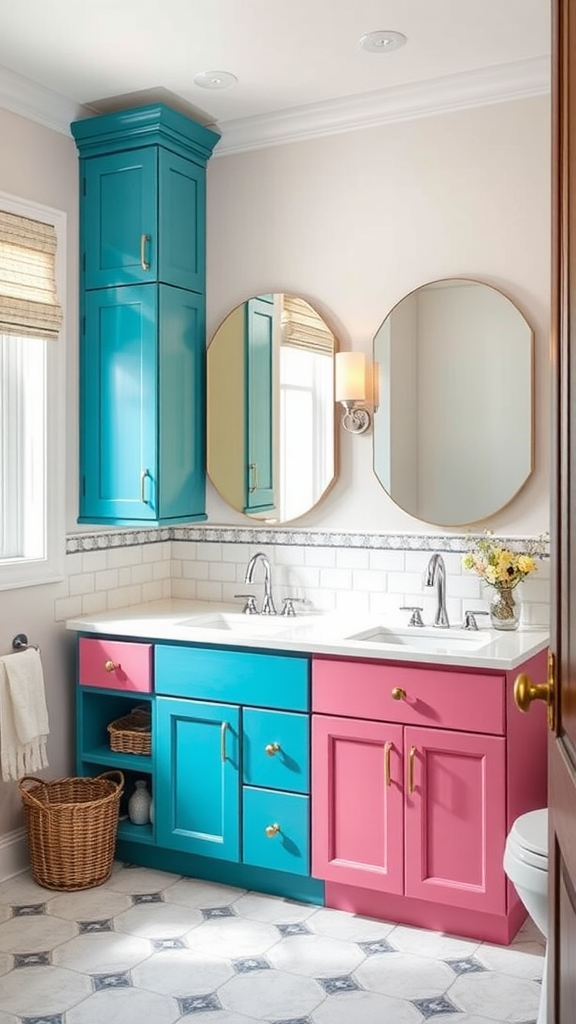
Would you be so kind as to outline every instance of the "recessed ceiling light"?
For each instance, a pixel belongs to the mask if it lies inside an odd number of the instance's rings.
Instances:
[[[238,81],[237,77],[232,73],[225,71],[206,71],[197,74],[193,80],[196,85],[202,88],[215,90],[227,88]]]
[[[399,48],[407,42],[407,37],[401,33],[393,31],[383,30],[378,30],[367,33],[360,38],[359,43],[360,47],[369,52],[387,53]]]

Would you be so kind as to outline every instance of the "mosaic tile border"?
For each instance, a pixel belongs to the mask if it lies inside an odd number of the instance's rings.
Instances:
[[[471,539],[482,536],[482,532],[459,534],[420,534],[372,533],[348,531],[315,531],[300,529],[284,529],[194,526],[176,526],[154,529],[137,529],[70,534],[66,540],[66,554],[95,551],[173,541],[212,543],[232,543],[286,546],[352,548],[383,550],[465,552]],[[534,536],[500,536],[500,540],[513,550],[522,550],[527,540]]]

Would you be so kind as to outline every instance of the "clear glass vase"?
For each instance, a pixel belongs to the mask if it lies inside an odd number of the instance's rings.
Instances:
[[[494,594],[490,602],[490,611],[491,623],[494,628],[501,630],[517,630],[520,618],[520,607],[514,596],[514,588],[504,587],[495,588]]]

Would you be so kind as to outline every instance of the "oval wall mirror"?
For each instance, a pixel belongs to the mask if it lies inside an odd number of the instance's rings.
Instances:
[[[334,368],[335,338],[325,322],[306,300],[288,293],[277,293],[254,296],[235,308],[223,321],[207,348],[207,465],[209,477],[223,499],[236,510],[263,522],[280,523],[296,519],[314,507],[332,484],[335,474],[334,395]]]
[[[508,504],[526,482],[533,468],[533,332],[518,308],[496,288],[467,279],[446,279],[424,285],[403,298],[387,316],[373,340],[375,403],[373,444],[374,472],[394,502],[414,517],[434,525],[450,527],[469,525],[484,520]]]

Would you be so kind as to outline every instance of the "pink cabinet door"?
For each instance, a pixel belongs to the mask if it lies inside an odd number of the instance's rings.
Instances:
[[[505,740],[499,737],[406,726],[404,740],[406,774],[405,833],[406,851],[405,874],[405,895],[468,909],[501,914],[506,911],[506,884],[502,864],[506,832],[505,803]]]
[[[395,724],[314,715],[312,719],[312,874],[318,878],[401,895],[403,888],[403,819],[402,727]]]

